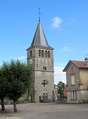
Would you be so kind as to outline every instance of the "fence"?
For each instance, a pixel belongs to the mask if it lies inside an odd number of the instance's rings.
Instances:
[[[57,95],[57,101],[62,101],[67,100],[67,97],[65,97],[62,95]]]
[[[55,102],[55,96],[53,95],[48,95],[46,96],[45,94],[43,97],[42,95],[42,100],[51,100],[51,102]]]

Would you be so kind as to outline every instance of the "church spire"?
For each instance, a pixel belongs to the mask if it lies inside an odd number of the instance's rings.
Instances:
[[[35,46],[39,47],[43,47],[52,49],[54,49],[49,46],[45,36],[41,25],[40,20],[39,21],[35,34],[32,42],[31,47]]]
[[[39,9],[39,13],[38,11],[39,15],[39,21],[35,34],[32,42],[31,47],[35,46],[39,47],[43,47],[51,49],[53,49],[53,48],[49,46],[44,33],[40,22],[40,13],[41,15],[40,11],[40,7]]]

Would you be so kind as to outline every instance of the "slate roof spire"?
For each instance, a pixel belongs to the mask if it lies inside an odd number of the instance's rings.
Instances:
[[[32,42],[31,47],[35,46],[48,48],[53,49],[53,48],[49,46],[45,36],[41,25],[40,20],[39,21],[35,34]]]

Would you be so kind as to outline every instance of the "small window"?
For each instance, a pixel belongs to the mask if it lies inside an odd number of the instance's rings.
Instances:
[[[30,56],[32,56],[32,51],[30,51]]]
[[[45,57],[47,57],[47,51],[45,51]]]
[[[42,57],[44,57],[44,51],[42,49]]]
[[[76,95],[77,91],[75,90],[71,90],[71,99],[76,99]]]
[[[46,67],[43,66],[43,70],[46,70]]]
[[[39,50],[39,56],[41,56],[41,50]]]
[[[75,77],[73,76],[71,76],[71,85],[75,85]]]
[[[50,57],[50,51],[48,51],[48,57]]]

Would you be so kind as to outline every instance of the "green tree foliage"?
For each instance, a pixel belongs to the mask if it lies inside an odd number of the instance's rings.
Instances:
[[[26,64],[27,63],[21,63],[21,62],[17,60],[18,61],[13,61],[13,59],[9,65],[9,78],[8,76],[10,83],[9,92],[7,93],[9,93],[8,97],[9,99],[13,99],[14,105],[14,112],[18,111],[17,110],[16,105],[16,101],[25,94],[30,87],[33,80],[32,81],[33,77],[33,70],[31,66]]]
[[[14,104],[14,112],[18,111],[17,110],[16,105],[16,101],[26,93],[29,88],[30,90],[30,87],[32,83],[33,79],[32,81],[33,77],[33,68],[29,65],[28,65],[25,63],[21,63],[21,62],[17,60],[18,61],[11,60],[11,61],[8,65],[5,63],[3,64],[5,64],[7,69],[5,69],[5,71],[4,75],[2,72],[4,72],[3,70],[4,70],[2,67],[1,72],[1,77],[3,78],[0,78],[0,81],[1,79],[5,82],[3,83],[1,82],[1,84],[6,84],[4,85],[6,86],[3,85],[3,89],[4,91],[4,86],[6,90],[6,92],[4,94],[4,98],[5,96],[9,98],[7,99],[13,100]],[[7,83],[7,87],[6,85]]]
[[[66,88],[65,82],[64,84],[61,80],[58,84],[58,94],[62,95],[63,96],[64,95],[64,91]]]
[[[8,87],[8,74],[9,70],[8,63],[3,62],[3,65],[0,69],[0,96],[1,102],[2,110],[5,110],[4,102],[4,98],[7,97]]]

